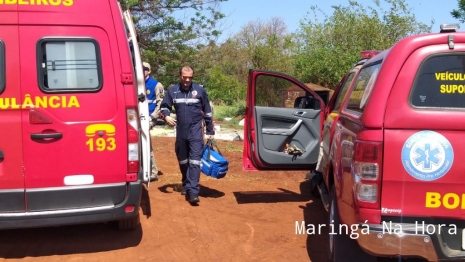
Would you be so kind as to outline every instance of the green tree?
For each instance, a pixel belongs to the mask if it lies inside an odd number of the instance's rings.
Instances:
[[[166,86],[179,81],[178,74],[179,67],[185,64],[192,65],[195,71],[196,77],[205,77],[205,68],[204,63],[210,59],[199,55],[199,50],[211,43],[216,41],[221,32],[219,28],[219,21],[225,17],[219,10],[218,12],[219,4],[228,0],[118,0],[124,10],[130,9],[140,38],[140,43],[143,59],[149,62],[152,66],[152,71],[156,78]]]
[[[295,76],[306,82],[310,82],[331,88],[335,87],[343,75],[360,57],[360,52],[364,50],[384,50],[390,48],[394,43],[407,36],[431,31],[431,26],[418,22],[408,7],[404,0],[384,0],[389,6],[388,10],[383,9],[379,0],[373,0],[374,7],[364,7],[355,1],[348,1],[348,6],[333,6],[334,12],[329,17],[315,6],[310,7],[315,16],[308,17],[302,21],[296,42]],[[324,18],[321,23],[317,18],[320,12]]]
[[[244,26],[242,28],[233,38],[237,43],[239,48],[246,54],[246,59],[245,63],[248,68],[277,71],[288,73],[292,70],[291,56],[290,52],[292,48],[292,35],[287,32],[287,27],[284,21],[280,18],[275,17],[266,22],[258,20],[250,22]]]
[[[203,83],[205,83],[210,98],[215,104],[230,105],[236,104],[237,101],[244,100],[246,91],[247,79],[247,69],[241,65],[245,64],[244,54],[239,48],[237,42],[229,39],[226,42],[218,46],[213,44],[203,49],[200,53],[202,56],[211,58],[209,63],[205,64],[207,73]]]
[[[273,18],[266,22],[258,20],[250,22],[243,26],[239,32],[218,46],[214,45],[205,50],[205,56],[213,58],[210,65],[210,69],[207,70],[208,74],[207,85],[211,97],[215,102],[230,105],[235,104],[239,101],[244,101],[246,92],[248,73],[250,69],[259,69],[277,71],[288,73],[292,70],[292,57],[291,53],[293,41],[290,34],[287,33],[287,27],[281,18]]]
[[[458,0],[458,9],[453,9],[453,11],[451,11],[451,15],[456,19],[463,23],[465,22],[465,0]]]

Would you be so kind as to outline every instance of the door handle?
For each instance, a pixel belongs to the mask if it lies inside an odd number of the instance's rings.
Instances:
[[[0,161],[4,159],[4,155],[3,150],[0,150]]]
[[[303,111],[294,111],[293,114],[295,116],[299,116],[300,117],[302,116],[307,112]]]
[[[142,93],[138,95],[138,101],[142,103],[145,102],[146,98],[145,94]]]
[[[59,139],[63,137],[62,133],[33,133],[35,134],[31,134],[31,139],[35,139],[33,140],[40,139]]]

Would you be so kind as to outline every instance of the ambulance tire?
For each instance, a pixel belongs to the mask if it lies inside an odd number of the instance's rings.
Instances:
[[[334,184],[331,189],[331,196],[329,210],[329,224],[333,221],[334,231],[337,234],[329,234],[329,243],[328,262],[350,262],[357,261],[372,262],[376,262],[377,258],[365,252],[358,244],[357,239],[351,239],[350,236],[345,234],[345,232],[339,232],[340,225],[340,221],[337,204],[336,198],[336,194]],[[350,233],[350,225],[349,227],[349,235]]]
[[[133,230],[140,226],[140,216],[138,212],[137,215],[133,217],[125,219],[119,220],[118,222],[118,226],[119,230]]]

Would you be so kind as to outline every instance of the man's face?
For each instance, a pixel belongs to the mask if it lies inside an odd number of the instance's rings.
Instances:
[[[183,88],[187,89],[190,88],[193,78],[193,71],[189,71],[183,70],[181,72],[180,78]]]
[[[146,67],[143,67],[144,73],[144,77],[147,78],[148,77],[150,73],[150,69]]]

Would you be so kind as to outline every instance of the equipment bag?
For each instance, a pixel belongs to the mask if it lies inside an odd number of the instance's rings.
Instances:
[[[216,144],[212,139],[208,139],[204,149],[201,161],[201,171],[206,175],[218,179],[223,178],[227,174],[229,162],[226,158],[224,158]],[[213,150],[215,146],[217,151]]]

